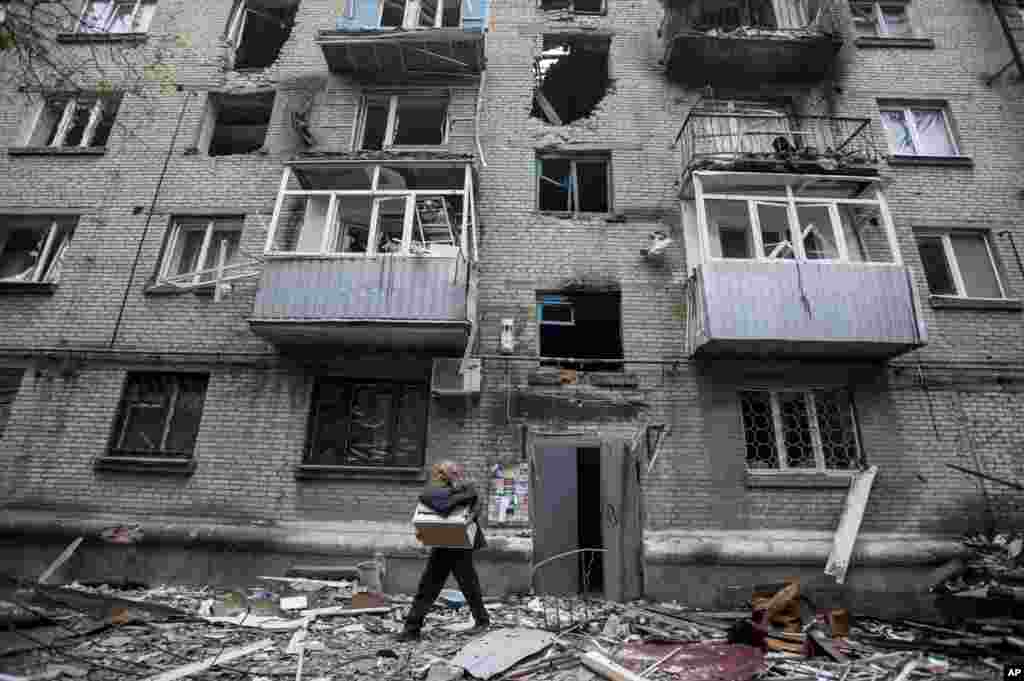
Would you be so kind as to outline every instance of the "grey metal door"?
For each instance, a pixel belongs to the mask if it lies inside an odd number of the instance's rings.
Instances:
[[[577,450],[575,446],[537,446],[534,450],[532,471],[531,511],[533,523],[533,561],[535,565],[546,559],[578,548],[578,491]],[[579,592],[578,554],[548,562],[534,573],[534,587],[538,594],[575,594]]]

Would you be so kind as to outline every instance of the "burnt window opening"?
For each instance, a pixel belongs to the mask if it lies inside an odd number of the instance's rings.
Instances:
[[[598,362],[574,362],[550,360],[544,358],[555,358],[589,360],[621,360],[623,355],[621,325],[621,294],[617,292],[566,292],[550,294],[537,294],[537,312],[541,365],[589,371],[623,371],[622,361]]]
[[[238,0],[234,7],[228,24],[227,39],[234,47],[234,69],[260,69],[268,67],[276,61],[282,47],[290,35],[298,5],[298,0]]]
[[[539,0],[539,5],[542,10],[568,10],[574,13],[581,14],[603,14],[606,10],[606,6],[604,0]]]
[[[609,213],[611,208],[609,173],[611,160],[605,155],[588,155],[584,156],[542,156],[537,159],[538,191],[538,209],[547,212],[585,213]]]
[[[218,156],[250,153],[261,149],[264,144],[271,117],[275,96],[273,92],[239,95],[212,95],[208,115],[211,119],[208,133],[210,138],[208,152],[210,156]]]
[[[554,125],[564,125],[589,116],[607,93],[610,83],[608,61],[610,41],[605,37],[577,36],[545,36],[543,53],[535,62],[535,93],[531,115]]]
[[[704,0],[691,6],[692,25],[696,30],[716,29],[730,31],[742,27],[754,27],[772,29],[776,28],[777,24],[772,2],[768,0]]]

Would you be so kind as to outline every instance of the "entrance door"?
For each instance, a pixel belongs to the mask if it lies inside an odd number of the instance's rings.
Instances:
[[[533,525],[533,564],[537,565],[545,560],[579,548],[577,448],[572,446],[535,447],[531,472],[532,479],[531,510]],[[533,585],[538,593],[561,595],[576,595],[580,588],[578,555],[555,559],[536,569]]]

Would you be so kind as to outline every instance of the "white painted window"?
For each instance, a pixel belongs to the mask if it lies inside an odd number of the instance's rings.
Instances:
[[[883,126],[885,128],[892,153],[898,156],[943,157],[955,157],[960,155],[946,109],[940,106],[924,106],[908,105],[899,107],[883,105],[880,109]]]
[[[63,262],[77,219],[73,217],[26,216],[0,215],[0,283],[54,283],[58,281]]]
[[[445,145],[448,140],[448,97],[443,94],[369,94],[364,97],[358,133],[359,148],[365,150],[380,150],[395,147],[427,147]]]
[[[462,0],[380,0],[379,9],[379,26],[383,28],[404,28],[409,30],[416,29],[451,27],[459,27],[461,23],[461,10]]]
[[[160,275],[160,279],[170,279],[183,283],[198,284],[216,279],[218,268],[239,264],[241,256],[240,246],[244,220],[238,217],[179,217],[174,219],[165,250],[165,255]]]
[[[850,3],[855,28],[858,36],[867,37],[913,37],[913,32],[910,16],[909,3],[899,1],[867,2],[856,0]]]
[[[78,33],[147,33],[157,3],[152,0],[86,0],[77,28]]]
[[[916,240],[930,291],[934,295],[954,296],[964,298],[1000,299],[1007,297],[987,232],[966,231],[924,232],[917,234]]]
[[[30,140],[30,146],[47,146],[57,148],[80,147],[78,148],[104,147],[109,139],[120,103],[120,96],[99,97],[94,95],[80,95],[78,96],[56,96],[48,98],[42,104],[33,134]]]
[[[745,457],[748,470],[755,472],[772,471],[797,471],[858,470],[863,462],[851,395],[846,389],[814,389],[810,390],[744,390],[739,393],[740,409],[745,442]]]

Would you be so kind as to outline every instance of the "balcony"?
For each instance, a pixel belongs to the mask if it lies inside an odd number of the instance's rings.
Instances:
[[[250,322],[251,330],[281,347],[329,345],[378,350],[418,350],[433,353],[462,353],[468,339],[475,308],[474,266],[476,241],[471,168],[464,162],[440,161],[390,162],[386,165],[362,161],[312,161],[295,163],[286,168],[265,249],[265,262]]]
[[[487,26],[488,0],[391,0],[379,3],[375,0],[353,0],[352,15],[338,17],[335,30],[320,32],[317,40],[332,71],[349,74],[356,78],[378,81],[399,81],[413,78],[439,76],[449,78],[454,76],[479,74],[484,68],[484,32]]]
[[[692,172],[702,170],[827,174],[869,176],[877,175],[882,157],[875,144],[870,119],[814,116],[763,115],[708,112],[694,112],[687,117],[677,137],[681,147],[684,187],[688,186]]]
[[[837,31],[833,29],[831,1],[824,0],[673,0],[667,7],[660,33],[665,42],[663,59],[668,77],[688,86],[721,85],[750,85],[772,82],[809,83],[822,80],[830,71],[841,44]]]
[[[890,358],[926,344],[926,334],[908,269],[903,265],[887,203],[877,183],[860,178],[812,178],[796,175],[775,178],[776,185],[748,184],[751,175],[697,172],[694,178],[697,200],[684,203],[690,261],[698,263],[686,285],[687,351],[694,356],[719,357],[723,356],[876,359]]]

